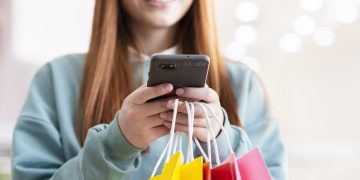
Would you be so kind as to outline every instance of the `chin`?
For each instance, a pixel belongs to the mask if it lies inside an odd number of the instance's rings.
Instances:
[[[165,28],[173,26],[177,23],[175,22],[154,22],[152,26],[160,28]]]
[[[145,23],[148,24],[150,26],[159,28],[163,28],[170,27],[174,25],[178,22],[178,19],[173,19],[168,16],[167,17],[169,18],[163,18],[167,16],[163,16],[161,17],[152,17],[148,18],[147,22]]]
[[[138,24],[142,24],[146,25],[150,27],[158,27],[156,28],[170,27],[176,24],[187,12],[191,6],[193,0],[123,0],[125,9],[130,16],[133,20],[137,21]]]

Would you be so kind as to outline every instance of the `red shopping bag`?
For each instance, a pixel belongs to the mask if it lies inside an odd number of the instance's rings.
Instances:
[[[211,169],[211,179],[233,179],[240,180],[238,179],[247,180],[272,180],[270,173],[260,152],[258,148],[256,148],[243,155],[243,156],[237,159],[234,154],[234,152],[232,149],[230,141],[226,130],[220,122],[215,118],[216,121],[221,128],[225,135],[229,149],[231,150],[231,155],[222,163],[215,168]],[[215,117],[213,112],[205,104],[199,103],[200,106],[203,110],[206,116],[206,120],[209,122],[208,116],[206,112],[206,109]],[[210,123],[208,123],[210,132],[212,128]],[[217,149],[216,142],[214,144]]]
[[[228,142],[228,146],[231,151],[231,154],[224,162],[220,163],[220,161],[217,142],[216,141],[216,137],[213,131],[211,123],[209,118],[208,111],[212,113],[210,109],[207,110],[207,106],[205,104],[199,103],[198,103],[203,112],[204,112],[206,121],[208,128],[208,137],[212,136],[213,141],[215,149],[215,154],[217,166],[211,169],[211,179],[214,180],[221,180],[225,179],[230,180],[241,180],[239,170],[237,166],[236,159],[231,146],[230,142]],[[210,153],[211,147],[209,150],[208,148],[208,154],[210,158],[211,156],[211,151]],[[208,147],[210,147],[209,138],[208,140]],[[224,129],[222,124],[220,123],[218,124]],[[211,157],[210,159],[209,157],[210,161],[211,163]]]
[[[211,173],[210,166],[209,162],[207,162],[203,164],[203,180],[211,180]]]
[[[233,171],[233,176],[234,176],[236,180],[240,180],[241,178],[240,171],[238,167],[237,160],[237,159],[234,153],[233,153],[223,162],[228,162],[232,165]]]
[[[241,178],[235,155],[236,154],[231,154],[224,162],[212,169],[211,170],[211,179],[214,180],[220,180],[224,179],[235,180],[241,180]]]
[[[212,169],[211,170],[211,179],[214,180],[225,180],[223,179],[230,180],[235,180],[233,174],[234,169],[233,168],[231,164],[232,163],[226,162],[228,163],[223,163],[219,165]]]
[[[258,148],[255,148],[238,159],[237,162],[241,175],[242,180],[270,180],[272,179],[269,171],[261,154]]]

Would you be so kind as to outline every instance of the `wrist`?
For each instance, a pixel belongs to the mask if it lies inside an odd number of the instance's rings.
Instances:
[[[137,149],[141,150],[146,148],[146,145],[142,146],[142,145],[139,144],[141,143],[136,143],[135,140],[134,141],[132,137],[131,139],[131,131],[130,134],[127,130],[130,128],[126,128],[125,121],[123,120],[121,120],[121,116],[119,114],[117,117],[118,127],[120,132],[123,137],[124,140],[130,145]]]
[[[141,149],[137,148],[134,146],[127,140],[119,127],[118,114],[116,114],[116,118],[110,123],[107,129],[106,134],[104,138],[105,139],[105,143],[106,151],[109,157],[114,160],[127,159],[135,158],[141,151]]]

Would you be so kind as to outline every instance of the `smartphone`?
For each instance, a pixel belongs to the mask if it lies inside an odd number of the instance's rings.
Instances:
[[[174,90],[170,93],[159,97],[154,98],[148,101],[151,101],[173,96],[176,96],[175,92],[177,88],[184,87],[204,87],[206,82],[209,67],[210,63],[210,58],[205,55],[196,55],[180,54],[175,55],[156,55],[152,56],[149,69],[148,76],[147,86],[154,86],[165,83],[170,83],[174,86]]]

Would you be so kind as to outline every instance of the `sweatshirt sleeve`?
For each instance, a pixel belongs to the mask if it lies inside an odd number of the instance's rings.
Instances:
[[[11,158],[12,164],[12,179],[16,180],[21,179],[131,179],[132,174],[136,172],[140,165],[141,161],[140,150],[131,145],[122,134],[118,126],[117,114],[111,124],[101,124],[89,129],[84,145],[76,156],[67,161],[64,156],[62,140],[60,134],[65,132],[60,132],[58,115],[57,115],[53,84],[49,64],[40,69],[33,79],[30,87],[28,96],[17,122],[14,132]]]

